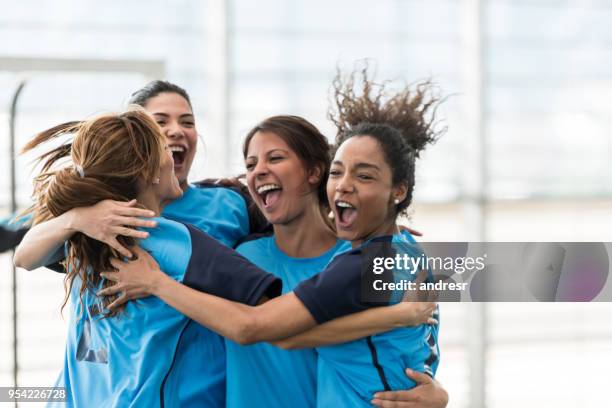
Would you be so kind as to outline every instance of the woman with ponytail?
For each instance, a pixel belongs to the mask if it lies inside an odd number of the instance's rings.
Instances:
[[[407,237],[399,232],[397,219],[411,203],[414,186],[415,160],[426,145],[434,142],[439,135],[435,128],[434,115],[437,102],[428,83],[420,84],[415,89],[408,87],[387,99],[384,86],[376,86],[363,70],[363,94],[354,93],[356,73],[345,81],[340,77],[334,82],[337,111],[330,116],[338,126],[337,147],[327,181],[327,197],[334,221],[338,238],[351,242],[351,248],[335,257],[322,272],[294,286],[292,291],[256,307],[244,307],[217,297],[196,292],[165,277],[159,266],[144,254],[136,263],[115,262],[121,271],[104,275],[121,283],[104,291],[109,294],[122,290],[155,295],[195,320],[239,344],[272,341],[282,347],[301,347],[313,340],[308,331],[316,326],[320,329],[333,320],[339,321],[356,312],[371,312],[375,307],[396,302],[397,296],[382,296],[374,300],[362,298],[362,267],[372,254],[382,253],[392,257],[402,251],[413,258],[420,255]],[[404,369],[422,373],[433,378],[438,365],[437,322],[429,320],[429,313],[437,314],[436,304],[424,303],[422,324],[412,327],[403,327],[375,335],[366,335],[354,341],[330,346],[318,346],[317,406],[368,406],[382,403],[376,392],[399,390],[414,387],[415,382],[404,376]],[[269,219],[280,223],[291,207],[285,196],[290,193],[288,185],[274,179],[286,169],[271,170],[276,160],[287,161],[266,146],[265,135],[255,133],[249,143],[257,143],[257,151],[245,155],[247,170],[255,181],[256,201]],[[307,173],[307,180],[314,185],[323,172],[315,169]],[[429,273],[405,272],[406,277],[429,279]],[[286,148],[279,148],[281,155],[291,151]],[[279,395],[281,399],[291,399],[292,395]]]
[[[158,126],[145,111],[138,109],[119,114],[107,114],[86,121],[66,123],[43,132],[26,145],[25,152],[67,136],[69,141],[40,156],[41,170],[34,183],[34,204],[30,210],[35,225],[50,219],[57,219],[77,207],[91,206],[102,200],[126,202],[136,200],[139,211],[152,216],[156,227],[140,237],[125,234],[118,237],[119,243],[128,247],[137,243],[161,265],[170,278],[195,288],[255,306],[263,297],[272,297],[280,293],[281,282],[270,275],[249,265],[235,253],[197,228],[160,217],[165,205],[181,197],[183,191],[175,174],[172,153]],[[98,296],[98,292],[109,285],[100,272],[112,270],[111,258],[121,255],[115,249],[82,233],[69,230],[59,230],[56,237],[64,243],[66,300],[72,312],[67,339],[64,368],[56,386],[66,388],[68,406],[202,406],[223,406],[225,395],[217,393],[219,378],[212,376],[207,364],[183,365],[182,359],[198,357],[211,350],[208,338],[189,330],[193,321],[156,299],[150,298],[109,310],[111,299]],[[238,273],[228,268],[208,269],[199,256],[203,249],[219,257],[243,266]],[[14,260],[17,266],[23,266],[22,254],[18,250]]]

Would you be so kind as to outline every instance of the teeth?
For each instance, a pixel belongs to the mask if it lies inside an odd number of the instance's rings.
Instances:
[[[354,206],[349,203],[342,201],[337,201],[336,204],[337,207],[346,208],[355,208]]]
[[[173,152],[185,152],[186,149],[182,146],[170,146],[170,150]]]
[[[281,188],[280,185],[274,184],[266,184],[257,188],[257,192],[258,194],[262,194],[265,192],[272,190],[279,189]]]

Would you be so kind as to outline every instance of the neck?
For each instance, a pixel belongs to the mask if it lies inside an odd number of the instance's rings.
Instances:
[[[321,213],[317,199],[314,196],[311,204],[307,206],[305,212],[293,220],[286,224],[276,224],[273,226],[276,244],[281,251],[290,257],[299,258],[312,258],[320,256],[336,245],[337,239],[335,234],[326,223]]]
[[[151,192],[144,192],[146,193],[141,193],[137,195],[136,200],[137,198],[138,203],[151,210],[155,212],[156,216],[160,216],[166,203],[161,202],[157,196]]]

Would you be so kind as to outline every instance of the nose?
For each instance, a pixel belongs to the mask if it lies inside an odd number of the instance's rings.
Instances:
[[[254,177],[260,179],[266,176],[269,172],[269,171],[265,162],[265,160],[259,160],[255,166],[252,173]]]
[[[184,133],[180,125],[176,122],[171,122],[167,127],[165,132],[167,137],[171,139],[180,137],[184,136]]]
[[[345,173],[342,177],[342,178],[337,181],[335,189],[337,193],[350,193],[354,192],[354,186],[350,178],[348,173]]]

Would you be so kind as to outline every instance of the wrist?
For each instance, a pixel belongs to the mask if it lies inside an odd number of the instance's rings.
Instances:
[[[80,231],[78,226],[78,222],[80,218],[79,210],[78,208],[74,208],[59,216],[64,218],[64,222],[62,223],[64,231],[68,234],[72,235],[73,234]]]
[[[153,269],[151,274],[150,287],[150,294],[158,297],[163,292],[169,278],[169,276],[164,273],[157,267]]]

